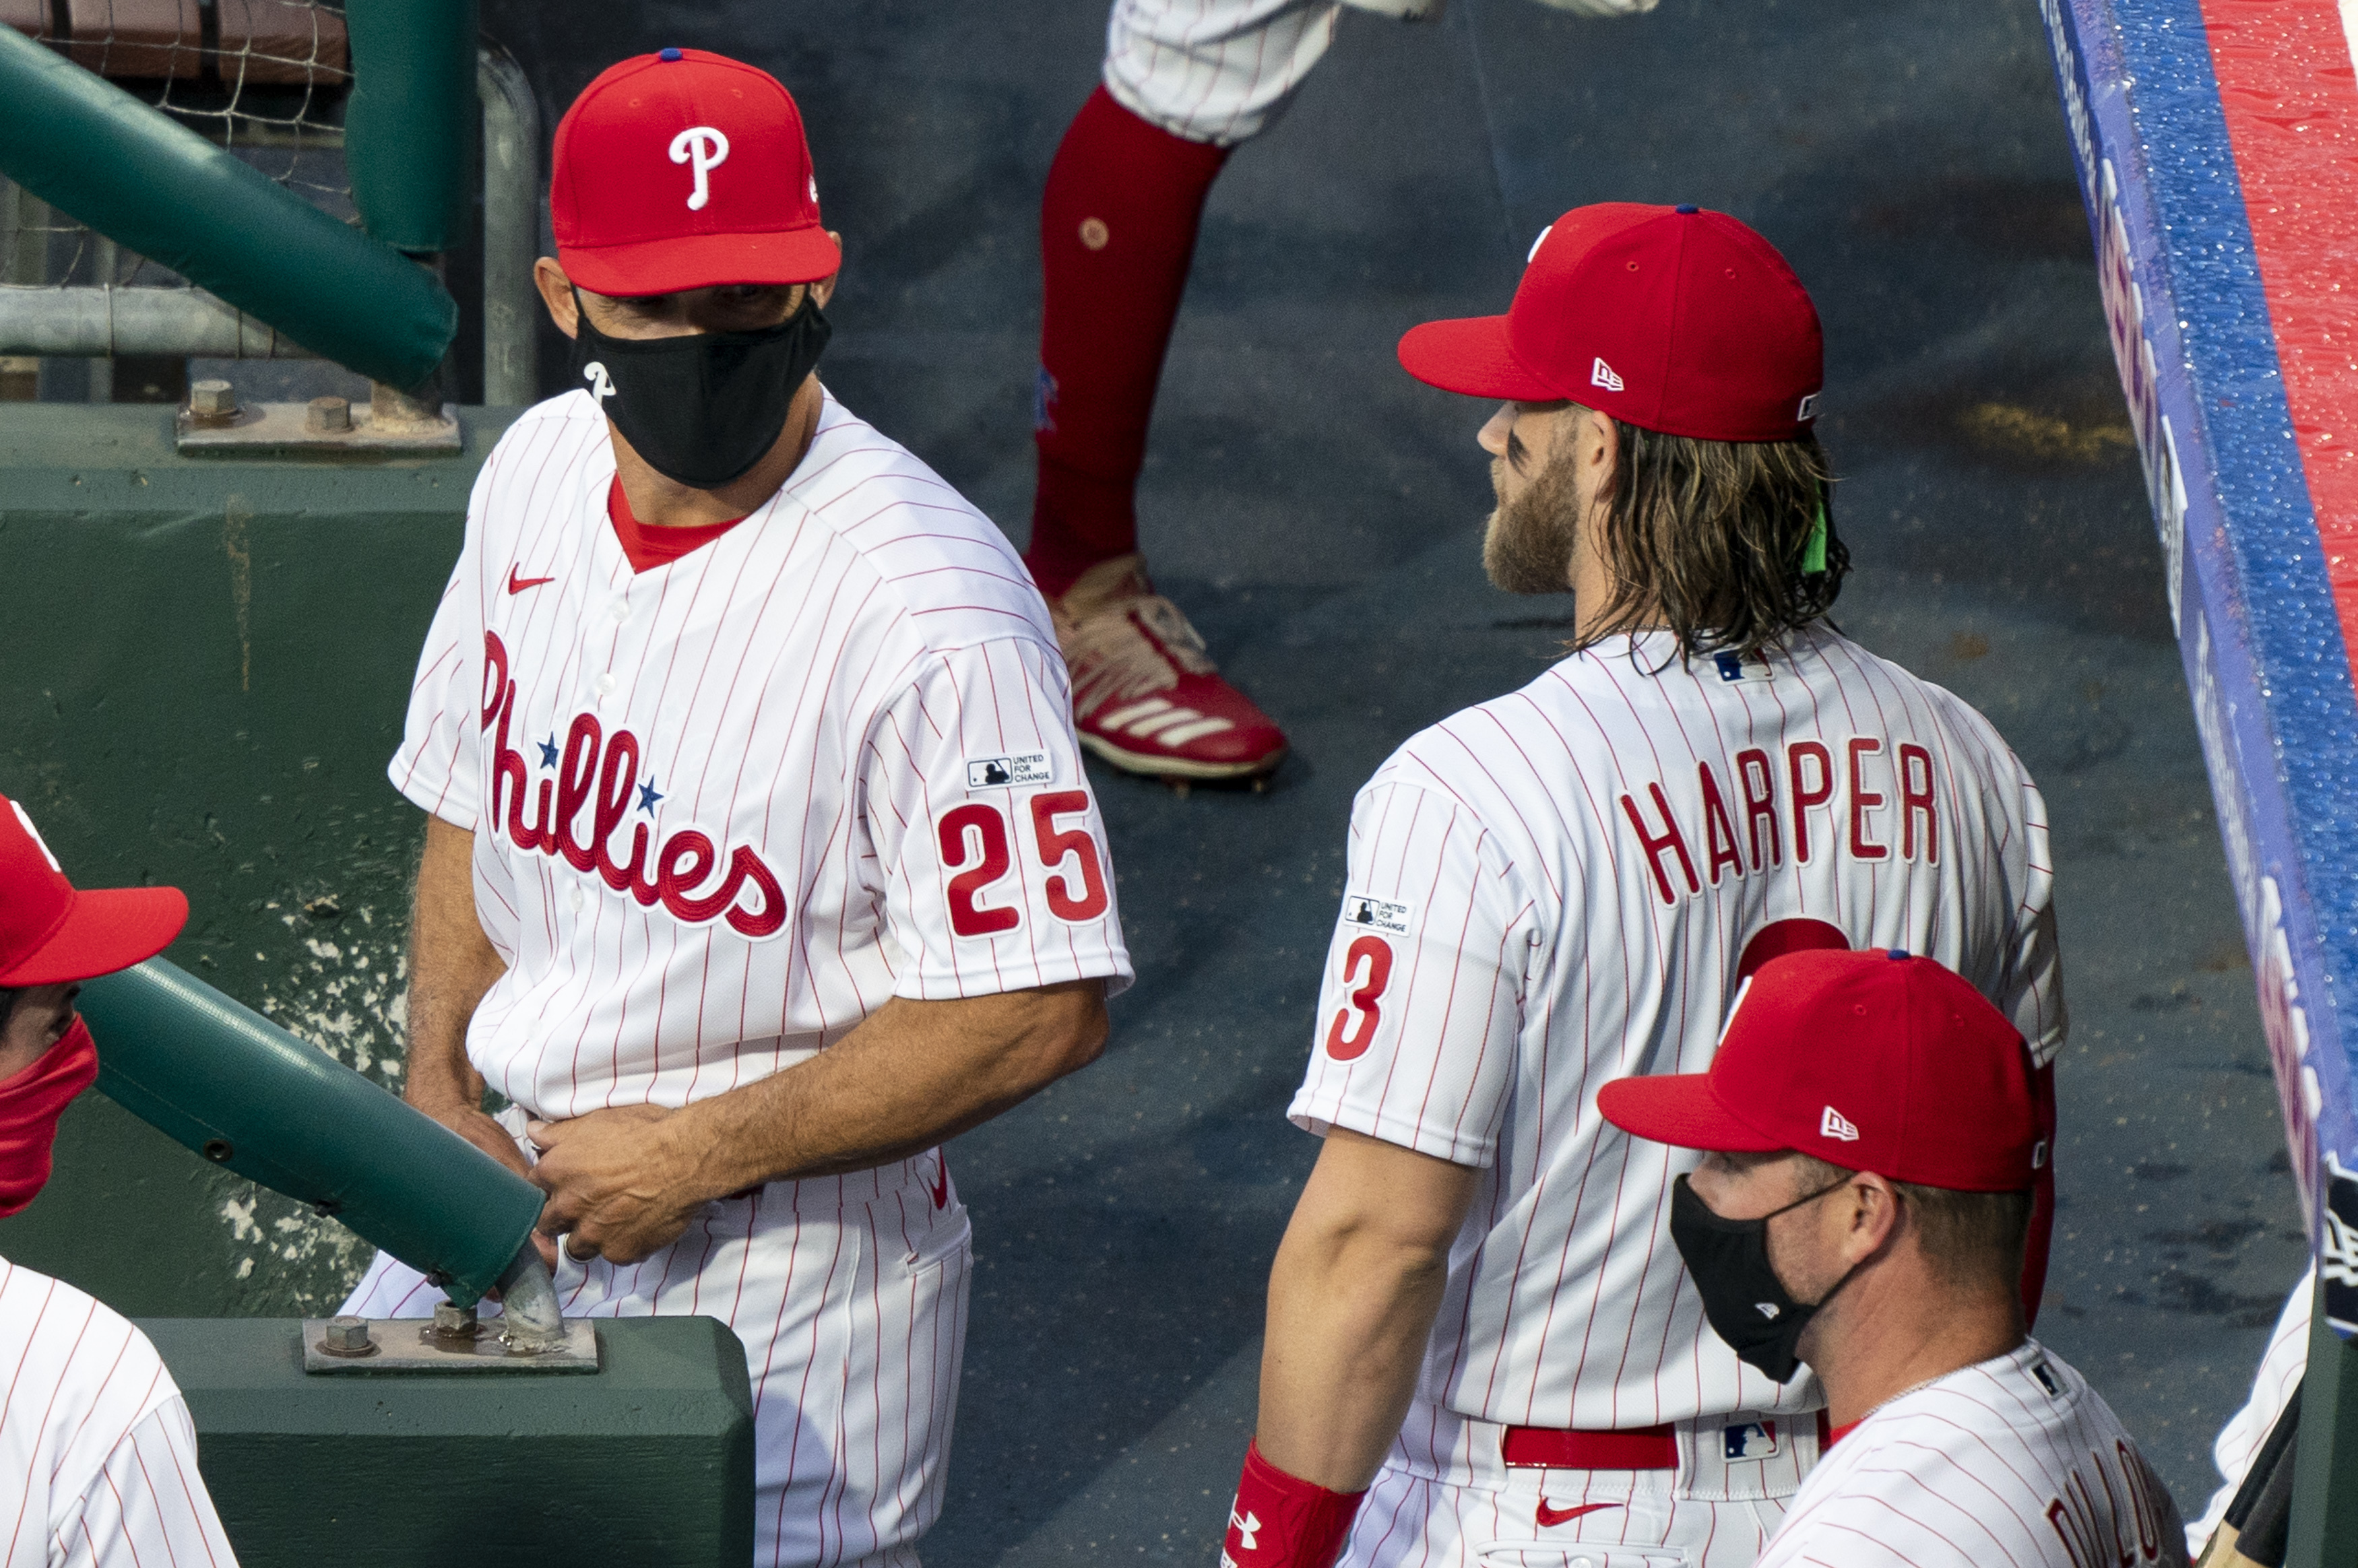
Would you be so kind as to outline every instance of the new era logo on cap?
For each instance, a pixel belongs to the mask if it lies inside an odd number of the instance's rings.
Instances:
[[[1823,1109],[1820,1125],[1821,1137],[1845,1141],[1857,1141],[1861,1136],[1857,1127],[1828,1104]]]
[[[1595,358],[1590,379],[1592,385],[1616,392],[1624,391],[1625,384],[1623,379],[1601,356]]]

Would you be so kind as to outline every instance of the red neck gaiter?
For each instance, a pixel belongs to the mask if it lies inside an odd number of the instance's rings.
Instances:
[[[52,1170],[52,1147],[59,1120],[67,1104],[94,1082],[100,1069],[95,1046],[85,1023],[78,1016],[65,1035],[38,1060],[0,1083],[0,1218],[15,1215],[27,1206],[47,1183]]]

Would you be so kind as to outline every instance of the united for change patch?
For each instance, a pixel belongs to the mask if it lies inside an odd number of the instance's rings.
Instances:
[[[1387,901],[1358,893],[1347,894],[1342,918],[1346,925],[1401,935],[1408,935],[1414,907],[1410,903]]]
[[[1053,771],[1048,753],[1042,751],[1021,754],[969,759],[966,762],[968,789],[1045,785],[1053,781]]]

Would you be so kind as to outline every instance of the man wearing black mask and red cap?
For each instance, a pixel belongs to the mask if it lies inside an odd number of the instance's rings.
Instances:
[[[1847,1568],[2088,1568],[2094,1563],[2185,1563],[2184,1531],[2170,1497],[2103,1399],[2071,1368],[2028,1336],[2018,1287],[2034,1184],[2048,1160],[2028,1049],[2017,1029],[1963,979],[1928,959],[1894,952],[1793,954],[1764,964],[1741,994],[1708,1072],[1619,1079],[1600,1090],[1598,1108],[1620,1130],[1657,1143],[1706,1152],[1699,1169],[1676,1179],[1670,1230],[1714,1330],[1747,1363],[1781,1382],[1805,1361],[1824,1386],[1833,1447],[1802,1485],[1758,1562],[1762,1568],[1838,1563]]]
[[[816,375],[839,263],[794,99],[763,70],[698,50],[667,49],[617,64],[586,87],[556,132],[551,200],[557,254],[537,263],[546,308],[573,343],[574,391],[525,412],[490,455],[471,501],[464,547],[427,640],[392,782],[428,816],[410,945],[406,1099],[544,1186],[559,1290],[568,1315],[718,1314],[745,1343],[755,1400],[757,1563],[905,1565],[940,1508],[970,1274],[969,1232],[938,1145],[1094,1058],[1108,1031],[1103,997],[1130,979],[1103,832],[1075,741],[1065,667],[1045,606],[1000,531],[922,462],[833,398]],[[438,1293],[413,1271],[382,1257],[346,1311],[428,1314]],[[486,1084],[510,1102],[496,1120],[482,1109]]]
[[[76,1288],[0,1260],[0,1517],[15,1521],[0,1557],[6,1568],[67,1563],[118,1568],[157,1563],[234,1564],[233,1553],[198,1471],[195,1433],[187,1407],[148,1339],[127,1321]],[[0,795],[0,1218],[22,1211],[49,1178],[52,1145],[62,1111],[98,1075],[97,1047],[72,1005],[81,982],[151,958],[178,935],[188,915],[187,899],[175,888],[75,890],[19,804]]]

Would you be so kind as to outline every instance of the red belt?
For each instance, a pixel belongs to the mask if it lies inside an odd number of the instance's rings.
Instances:
[[[1598,1432],[1525,1427],[1506,1428],[1502,1444],[1504,1465],[1509,1466],[1611,1470],[1655,1470],[1678,1468],[1680,1454],[1674,1427],[1665,1424],[1644,1428]]]
[[[1506,1466],[1616,1470],[1675,1470],[1681,1462],[1675,1427],[1665,1423],[1645,1428],[1596,1432],[1517,1426],[1506,1428],[1502,1444],[1503,1463]],[[1822,1453],[1831,1443],[1826,1413],[1823,1410],[1814,1416]]]

